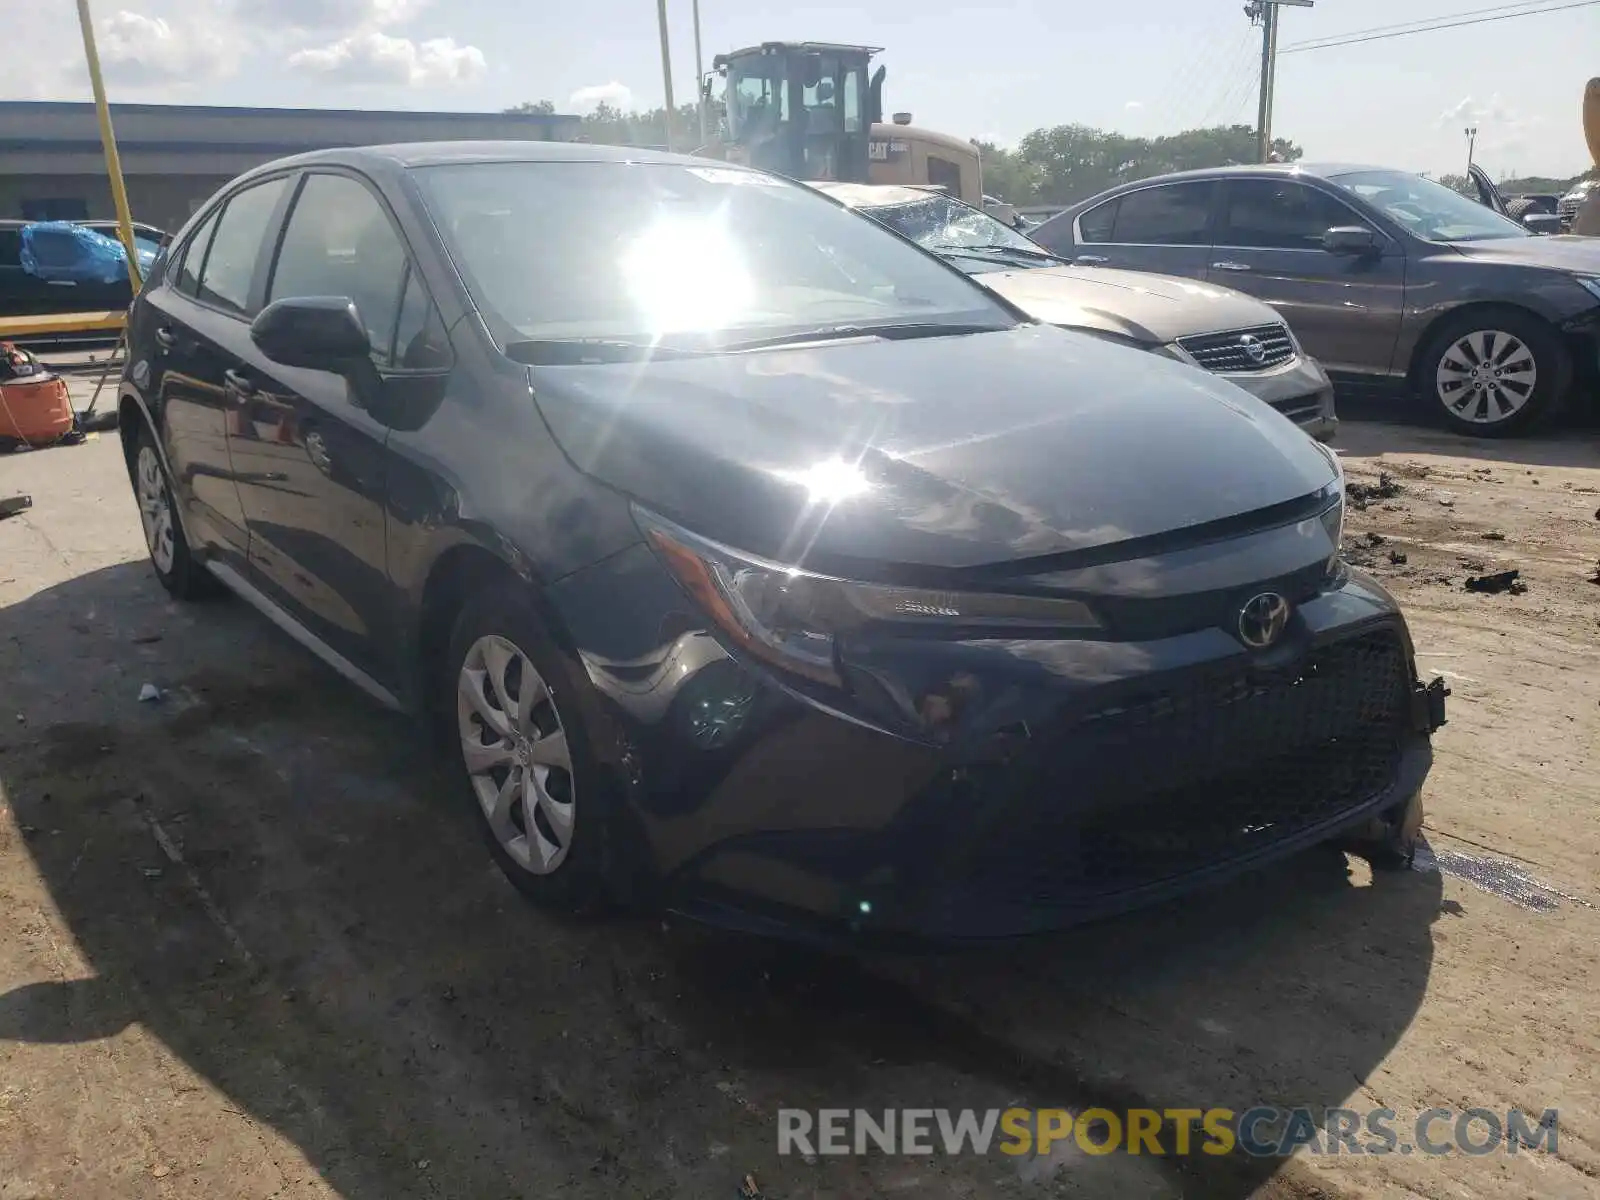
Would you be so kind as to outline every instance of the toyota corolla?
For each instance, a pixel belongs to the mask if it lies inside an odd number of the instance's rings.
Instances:
[[[440,737],[497,864],[531,898],[563,910],[631,899],[755,929],[980,936],[1041,930],[1160,897],[1327,840],[1351,841],[1381,862],[1410,854],[1444,689],[1419,682],[1405,622],[1382,587],[1339,561],[1344,484],[1337,459],[1279,414],[1192,367],[1036,322],[943,261],[803,187],[760,173],[645,151],[497,142],[338,150],[276,162],[234,181],[196,213],[152,272],[131,313],[120,429],[156,575],[179,598],[226,585],[379,701],[414,712]]]

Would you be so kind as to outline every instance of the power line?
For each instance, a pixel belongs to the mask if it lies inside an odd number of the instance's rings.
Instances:
[[[1381,33],[1389,31],[1420,31],[1420,27],[1429,26],[1436,22],[1451,21],[1491,14],[1524,15],[1511,10],[1536,9],[1552,0],[1514,0],[1509,3],[1501,3],[1485,8],[1453,13],[1442,13],[1432,17],[1415,19],[1342,33],[1311,38],[1293,45],[1296,49],[1313,48],[1324,41],[1337,41],[1347,38]]]
[[[1362,31],[1346,36],[1292,45],[1279,50],[1280,54],[1337,47],[1405,36],[1412,34],[1445,30],[1520,17],[1544,14],[1600,5],[1600,0],[1575,0],[1568,3],[1537,9],[1530,9],[1468,19],[1459,19],[1423,27],[1384,32],[1373,30]]]

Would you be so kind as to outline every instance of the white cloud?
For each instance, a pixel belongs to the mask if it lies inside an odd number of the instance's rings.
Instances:
[[[1127,100],[1124,105],[1124,109],[1128,111],[1134,111],[1142,109],[1144,107],[1142,102],[1138,100]]]
[[[107,78],[130,84],[166,84],[199,82],[231,74],[236,62],[233,41],[200,21],[185,21],[176,29],[164,19],[124,10],[96,22],[97,46]]]
[[[290,55],[286,65],[292,70],[341,83],[428,86],[467,82],[482,76],[486,70],[485,56],[477,47],[458,45],[453,38],[435,38],[417,42],[368,29],[323,46],[302,49]]]
[[[395,25],[414,19],[427,5],[430,0],[232,0],[231,9],[238,18],[248,23],[265,27],[342,32]]]
[[[623,111],[631,111],[634,106],[633,95],[629,86],[617,81],[579,88],[570,95],[568,105],[578,113],[593,112],[601,103]]]

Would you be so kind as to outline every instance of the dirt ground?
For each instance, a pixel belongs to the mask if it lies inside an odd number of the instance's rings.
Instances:
[[[1364,862],[1321,851],[1180,903],[1040,941],[957,955],[835,957],[726,937],[657,917],[568,924],[527,909],[494,871],[457,799],[420,755],[409,725],[379,711],[240,602],[175,606],[150,572],[115,438],[0,459],[0,494],[31,492],[34,509],[0,523],[0,1200],[172,1197],[731,1198],[750,1173],[769,1199],[1017,1196],[1600,1197],[1600,783],[1600,493],[1595,435],[1485,445],[1385,421],[1347,421],[1339,440],[1352,481],[1388,487],[1351,516],[1348,547],[1405,602],[1426,672],[1444,675],[1454,692],[1429,788],[1428,847],[1413,871],[1374,875]],[[1257,1103],[1391,1107],[1407,1118],[1432,1105],[1561,1112],[1557,1151],[1513,1155],[1162,1159],[1058,1153],[1048,1158],[779,1157],[778,1107],[997,1107],[1011,1104],[1247,1108]],[[1512,566],[1527,591],[1476,594],[1464,580]],[[161,702],[138,702],[145,682],[166,690]]]

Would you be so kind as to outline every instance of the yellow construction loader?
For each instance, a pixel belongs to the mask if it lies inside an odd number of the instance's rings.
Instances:
[[[721,113],[718,135],[700,153],[780,173],[799,180],[932,186],[975,206],[984,206],[979,153],[974,143],[911,125],[910,113],[895,113],[889,122],[883,121],[884,66],[871,71],[871,60],[880,47],[816,42],[766,42],[716,56],[702,86],[703,99]]]

